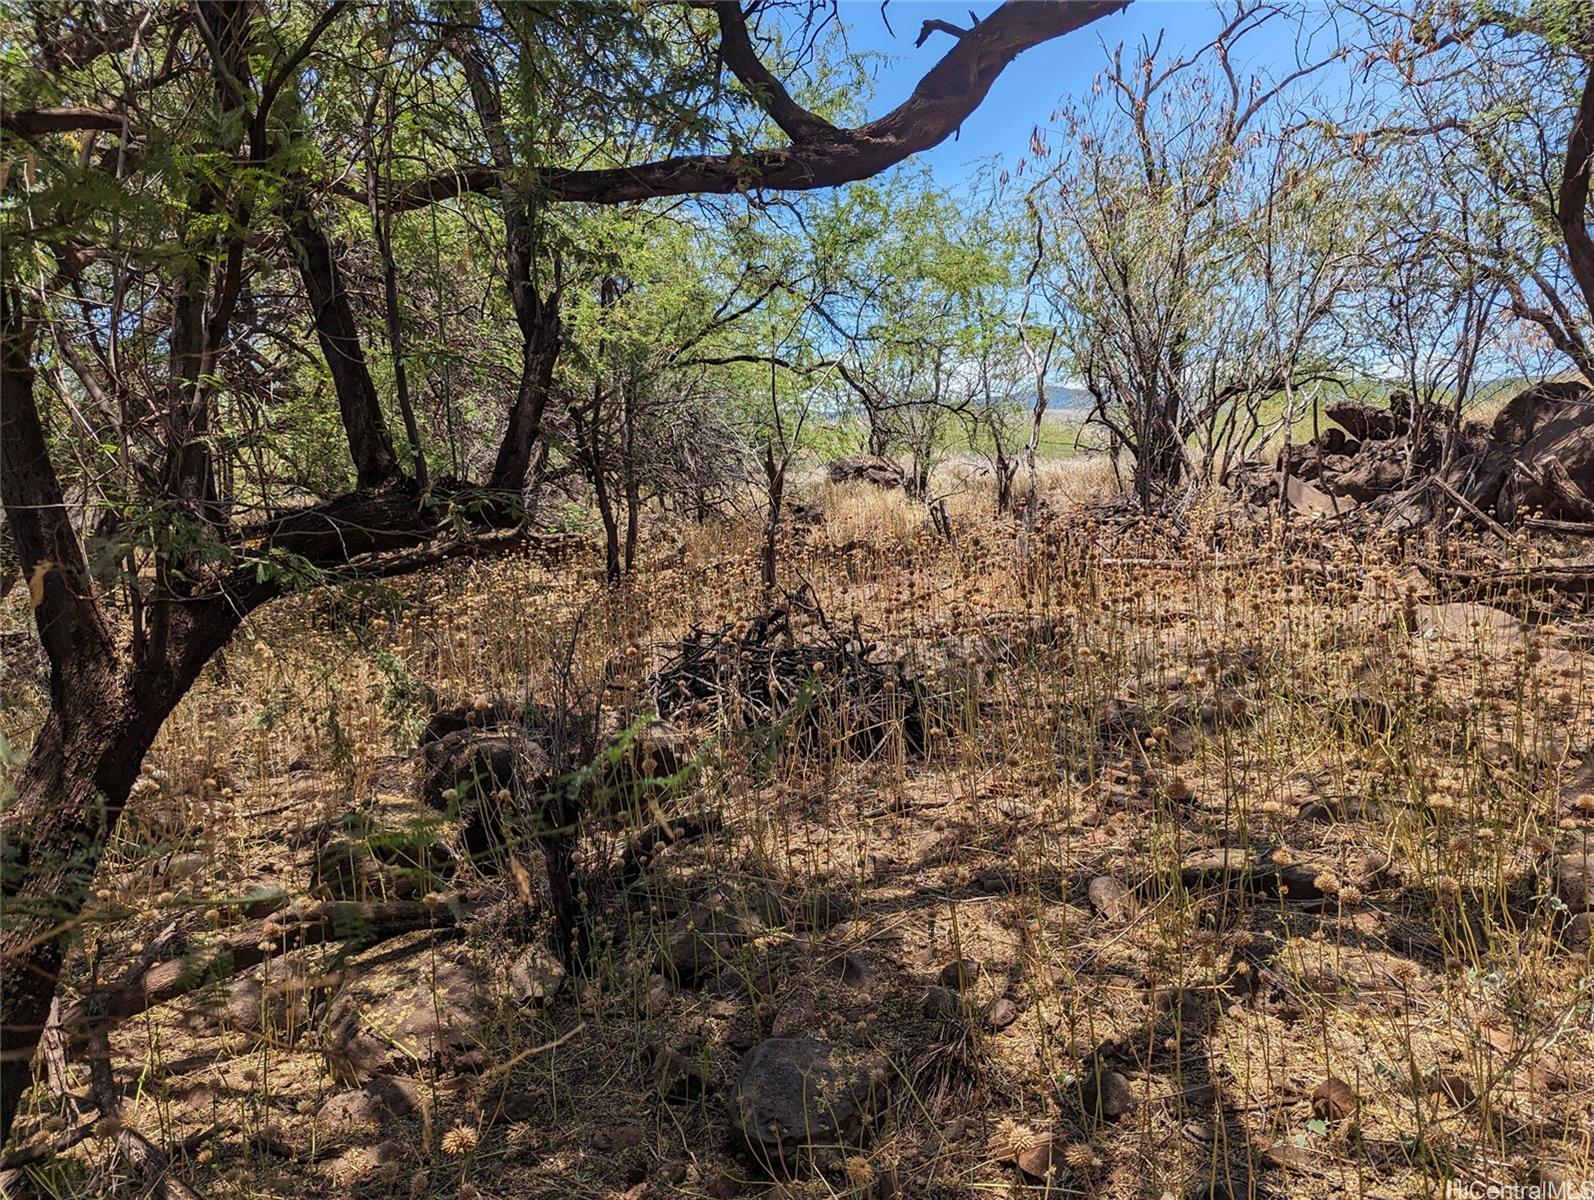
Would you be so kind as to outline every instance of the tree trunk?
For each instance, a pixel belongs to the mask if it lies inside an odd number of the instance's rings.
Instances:
[[[784,481],[787,461],[784,455],[777,461],[771,449],[766,448],[764,462],[769,509],[765,525],[762,547],[762,581],[766,593],[773,594],[777,583],[777,546],[779,529],[783,506]]]
[[[353,312],[330,244],[309,212],[306,199],[295,202],[289,215],[289,228],[298,264],[311,306],[317,337],[332,377],[360,488],[376,487],[398,475],[399,465],[366,362]]]
[[[561,345],[562,333],[558,299],[556,295],[547,301],[537,300],[531,322],[531,331],[524,339],[521,377],[515,400],[509,415],[506,434],[500,447],[490,479],[492,488],[519,495],[524,489],[540,432]]]
[[[207,607],[203,618],[174,649],[173,665],[151,663],[118,672],[110,662],[72,665],[73,684],[53,705],[15,786],[17,795],[0,819],[8,859],[4,885],[8,921],[0,932],[0,1145],[8,1133],[22,1095],[30,1083],[32,1057],[50,1010],[65,953],[75,929],[93,916],[88,904],[96,867],[116,828],[144,758],[169,713],[241,618],[225,606]]]

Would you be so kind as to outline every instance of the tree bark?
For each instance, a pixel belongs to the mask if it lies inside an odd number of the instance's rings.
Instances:
[[[1590,70],[1585,82],[1569,133],[1561,181],[1557,198],[1557,218],[1568,252],[1568,264],[1583,298],[1586,316],[1594,317],[1594,240],[1587,229],[1587,209],[1590,187],[1591,160],[1594,156],[1594,70]]]
[[[399,475],[399,464],[365,358],[358,329],[339,266],[328,241],[310,212],[308,198],[301,196],[292,201],[288,226],[299,270],[310,301],[314,327],[332,378],[359,485],[363,488],[377,487]]]

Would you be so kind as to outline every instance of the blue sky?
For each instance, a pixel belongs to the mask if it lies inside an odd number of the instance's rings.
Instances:
[[[1020,55],[999,77],[983,104],[968,118],[957,141],[950,138],[913,161],[932,170],[938,183],[953,188],[969,177],[978,161],[999,154],[1010,168],[1026,152],[1032,127],[1046,122],[1062,98],[1085,95],[1106,59],[1107,50],[1121,42],[1133,48],[1144,38],[1154,41],[1165,30],[1164,53],[1200,48],[1223,26],[1216,5],[1206,0],[1136,0],[1127,9]],[[888,56],[879,65],[871,116],[880,115],[906,98],[922,74],[952,46],[950,36],[936,32],[921,49],[913,46],[924,20],[935,17],[966,27],[970,8],[982,18],[998,6],[988,0],[973,4],[926,0],[890,0],[884,21],[878,0],[840,0],[839,11],[851,50]],[[1294,30],[1278,20],[1245,39],[1235,57],[1267,69],[1286,69],[1294,63]]]

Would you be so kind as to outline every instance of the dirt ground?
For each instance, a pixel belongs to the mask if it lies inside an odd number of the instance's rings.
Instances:
[[[589,551],[457,566],[363,595],[312,594],[276,604],[248,626],[173,718],[149,762],[70,969],[66,1011],[92,1013],[120,986],[106,1045],[70,1037],[58,1091],[81,1092],[98,1053],[124,1096],[122,1118],[10,1178],[15,1195],[102,1196],[136,1175],[123,1134],[134,1131],[172,1156],[168,1181],[208,1197],[1438,1196],[1473,1186],[1592,1180],[1589,833],[1594,817],[1594,620],[1536,595],[1441,593],[1419,567],[1463,557],[1465,538],[1431,531],[1398,539],[1298,522],[1237,527],[1216,508],[1189,512],[1179,526],[1055,510],[1030,533],[983,510],[960,513],[955,542],[935,538],[905,503],[858,490],[819,497],[831,519],[789,534],[780,597],[762,595],[753,530],[733,524],[655,528],[636,577],[610,589]],[[568,973],[548,950],[547,884],[535,857],[497,871],[386,852],[415,832],[457,849],[459,823],[437,825],[418,798],[417,732],[431,706],[501,699],[613,711],[616,728],[648,715],[647,680],[688,632],[739,622],[778,603],[792,608],[795,641],[846,630],[915,680],[928,717],[921,739],[890,728],[861,755],[840,711],[807,738],[751,743],[724,702],[673,722],[695,765],[686,783],[582,823],[579,861],[593,944],[583,970]],[[870,1087],[839,1135],[771,1162],[736,1124],[755,1048],[771,1039],[815,1039],[869,1066]],[[72,1134],[77,1118],[48,1082],[35,1090],[14,1148]],[[17,684],[2,718],[12,744],[25,746],[36,703]],[[664,816],[688,835],[637,856],[635,840]],[[302,933],[335,900],[349,926],[320,941]],[[128,1004],[155,977],[165,991]]]

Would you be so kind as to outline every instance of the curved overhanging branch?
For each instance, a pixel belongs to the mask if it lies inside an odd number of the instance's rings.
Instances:
[[[1021,52],[1086,26],[1127,6],[1130,0],[1046,0],[1039,2],[1009,0],[978,25],[962,33],[956,44],[922,79],[906,101],[882,117],[852,129],[837,128],[797,105],[752,51],[742,12],[734,3],[717,4],[725,61],[793,141],[789,146],[707,156],[678,156],[632,166],[585,170],[548,170],[533,180],[552,200],[610,204],[695,193],[720,194],[751,190],[805,190],[836,186],[867,178],[946,140],[979,105],[1002,70]],[[496,192],[501,176],[496,166],[469,164],[399,186],[390,201],[394,211],[410,210],[466,194]]]
[[[739,0],[719,0],[713,5],[721,30],[720,56],[758,104],[795,143],[803,143],[834,135],[837,131],[834,125],[796,103],[783,84],[759,58],[753,45]]]

